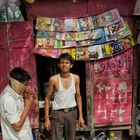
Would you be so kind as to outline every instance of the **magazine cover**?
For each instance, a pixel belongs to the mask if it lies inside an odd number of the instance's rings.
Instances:
[[[81,32],[77,32],[75,33],[76,35],[76,41],[80,41],[88,39],[90,39],[91,33],[91,31],[85,31]]]
[[[92,45],[91,40],[85,40],[81,41],[77,41],[76,44],[77,47],[87,46],[91,46]]]
[[[88,47],[88,50],[89,60],[95,60],[103,58],[103,54],[101,45],[94,45],[96,46],[92,46]]]
[[[105,28],[98,28],[94,30],[93,29],[90,37],[91,39],[92,45],[101,44],[105,43],[106,41],[106,35],[104,29]]]
[[[87,48],[86,47],[82,47],[80,48],[76,48],[76,60],[84,60],[84,61],[88,60],[88,55]]]
[[[78,18],[78,23],[77,28],[78,26],[78,31],[85,31],[89,30],[89,26],[88,17],[84,17],[82,18]]]
[[[54,32],[55,34],[55,39],[58,40],[73,40],[73,38],[71,36],[71,32]],[[69,33],[70,33],[70,34],[69,35]]]
[[[67,48],[68,47],[76,47],[76,41],[69,41],[65,40],[64,43],[63,47]]]
[[[46,49],[40,48],[42,49],[37,48],[39,49],[35,49],[34,52],[38,54],[42,54],[40,55],[51,57],[53,53],[53,50],[51,49]]]
[[[92,29],[90,30],[95,29],[99,27],[98,23],[97,18],[96,16],[90,16],[92,17],[88,17],[89,29]]]
[[[64,22],[64,26],[65,26],[64,30],[68,32],[71,31],[76,31],[76,25],[77,21],[76,20],[78,19],[65,19]]]
[[[42,49],[37,48],[39,49],[35,49],[34,52],[34,53],[41,54],[41,55],[53,58],[58,58],[59,57],[61,53],[60,49],[56,49],[52,48],[53,49],[49,48],[45,49],[41,48]]]
[[[123,18],[121,18],[119,22],[113,24],[107,27],[108,28],[108,32],[110,33],[110,35],[118,34],[117,33],[125,30],[126,28]]]
[[[126,50],[130,48],[131,48],[136,45],[136,43],[134,39],[130,34],[129,36],[121,40],[121,42]]]
[[[55,33],[55,38],[54,36],[55,40],[62,40],[64,39],[65,40],[64,33],[57,32],[53,32]],[[63,38],[63,39],[62,39],[62,38]]]
[[[122,31],[117,33],[116,36],[117,39],[119,40],[130,35],[132,35],[132,32],[128,29],[126,29]]]
[[[104,28],[106,36],[106,41],[119,40],[123,38],[129,36],[127,35],[132,35],[132,33],[128,26],[128,23],[126,22],[125,21],[123,30],[121,30],[117,32],[111,33],[108,27],[106,27]]]
[[[75,41],[71,41],[61,40],[55,40],[55,46],[54,44],[55,48],[66,48],[75,47],[76,46],[76,42]]]
[[[54,32],[50,32],[42,30],[37,30],[37,37],[43,38],[47,38],[45,37],[50,38],[54,38],[55,37],[55,33]]]
[[[71,55],[75,61],[76,49],[74,48],[64,48],[66,49],[61,49],[61,53],[66,53],[66,52],[70,54],[71,54]]]
[[[54,31],[56,31],[63,32],[64,30],[64,20],[56,18],[55,17],[53,24]]]
[[[66,32],[65,35],[65,40],[70,41],[75,41],[76,39],[76,34],[73,32]]]
[[[113,52],[113,54],[120,53],[118,52],[124,51],[125,48],[124,47],[121,41],[115,41],[111,43],[112,48]]]
[[[35,48],[45,48],[46,43],[46,39],[44,38],[36,38]]]
[[[37,17],[36,25],[36,29],[41,30],[50,31],[54,31],[53,22],[54,24],[54,18],[41,17]]]
[[[58,58],[60,56],[61,52],[61,50],[59,49],[53,49],[52,58]]]
[[[119,13],[117,9],[113,9],[113,10],[108,11],[97,16],[99,26],[108,26],[115,23],[120,21],[120,17],[121,18]]]
[[[108,43],[101,45],[103,55],[104,59],[106,57],[112,56],[113,50],[112,51],[112,46]]]
[[[55,43],[54,48],[62,48],[64,43],[63,42],[62,40],[55,40]]]
[[[45,48],[52,47],[50,48],[54,47],[55,43],[55,40],[52,38],[41,38],[37,37],[36,39],[36,43],[35,47],[38,48]]]

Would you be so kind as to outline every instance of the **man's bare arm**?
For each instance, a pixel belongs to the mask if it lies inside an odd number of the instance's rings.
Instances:
[[[47,92],[45,99],[45,126],[47,129],[48,130],[49,130],[51,126],[50,125],[49,114],[50,102],[50,98],[52,94],[54,86],[54,77],[51,77],[49,80],[49,82]]]
[[[19,131],[21,128],[23,124],[24,123],[29,111],[32,104],[33,99],[32,96],[33,95],[28,95],[30,96],[26,97],[25,102],[23,113],[21,114],[20,119],[17,123],[13,124],[12,123],[12,127],[13,127],[15,131]]]
[[[79,76],[76,76],[75,81],[76,86],[75,84],[76,90],[76,99],[79,113],[79,125],[83,127],[84,126],[84,122],[82,110],[82,100],[80,92],[80,80]]]

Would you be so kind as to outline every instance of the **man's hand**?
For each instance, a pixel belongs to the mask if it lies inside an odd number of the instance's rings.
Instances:
[[[27,90],[25,95],[27,96],[24,96],[25,106],[29,106],[29,108],[32,104],[33,100],[33,96],[29,90],[27,93]]]
[[[84,122],[85,122],[83,118],[84,117],[79,117],[78,124],[79,126],[83,128],[84,126]]]
[[[49,131],[51,128],[51,124],[48,116],[46,119],[45,117],[45,123],[44,124],[45,128]]]

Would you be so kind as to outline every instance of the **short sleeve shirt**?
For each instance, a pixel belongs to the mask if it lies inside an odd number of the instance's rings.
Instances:
[[[21,95],[18,94],[8,85],[3,91],[0,95],[0,114],[1,126],[2,130],[3,140],[32,140],[31,126],[30,125],[29,118],[27,117],[22,127],[19,131],[15,131],[12,127],[12,124],[17,123],[20,119],[20,117],[24,109],[24,101]]]

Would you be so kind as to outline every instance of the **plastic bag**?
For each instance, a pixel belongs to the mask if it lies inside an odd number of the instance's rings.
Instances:
[[[102,132],[100,133],[91,140],[109,140],[108,136],[104,134],[106,133]]]

